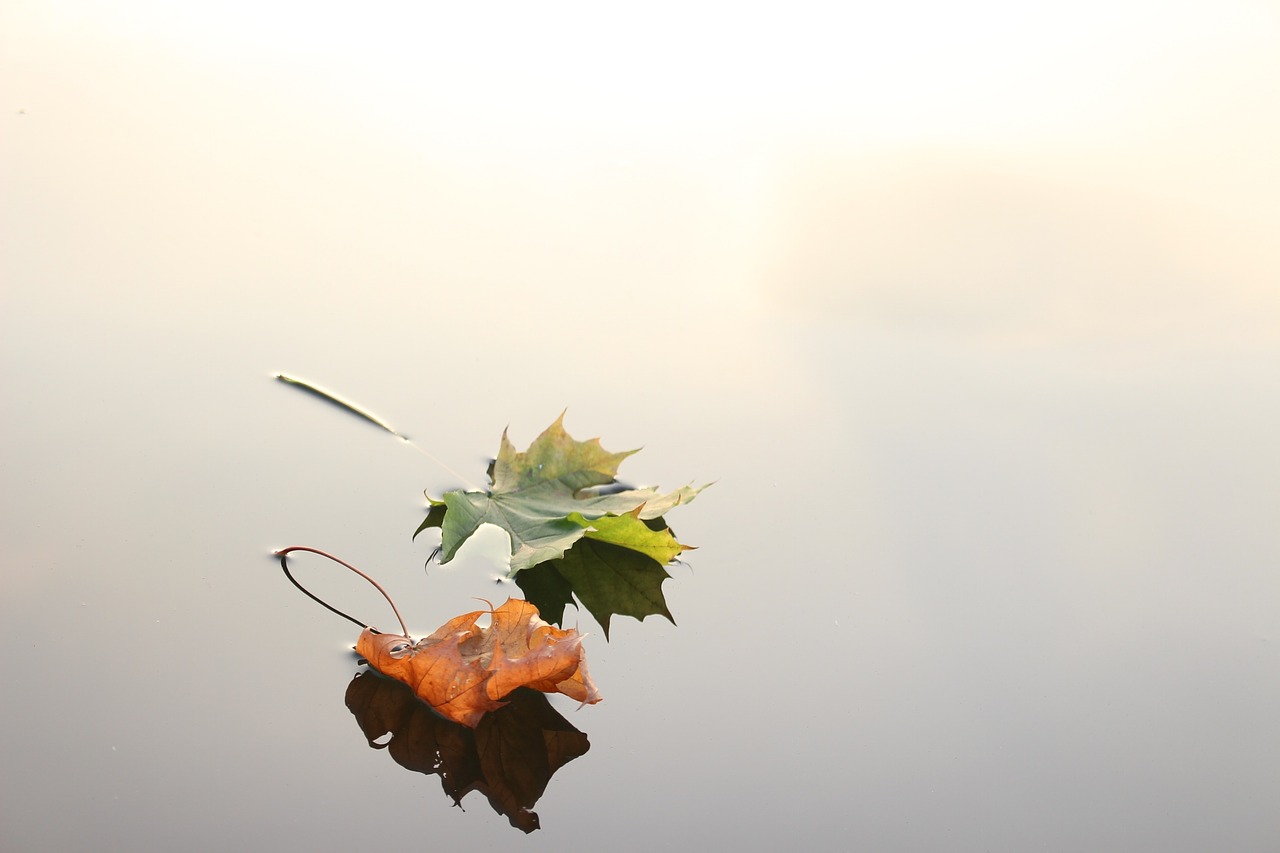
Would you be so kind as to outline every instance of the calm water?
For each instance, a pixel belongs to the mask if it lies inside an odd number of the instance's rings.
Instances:
[[[911,144],[829,128],[807,141],[770,130],[770,95],[757,113],[668,112],[635,80],[593,125],[559,102],[503,100],[501,80],[476,83],[492,111],[431,87],[386,90],[408,47],[331,53],[310,29],[279,58],[230,24],[190,51],[200,23],[69,10],[11,15],[4,104],[3,423],[3,697],[0,701],[0,847],[6,851],[459,849],[752,850],[1273,850],[1280,841],[1280,526],[1280,366],[1277,133],[1230,75],[1280,79],[1246,22],[1192,54],[1221,86],[1133,123],[1104,110],[1067,116],[1080,130],[1052,144],[994,122],[987,140]],[[631,483],[717,483],[668,519],[693,550],[664,587],[677,624],[615,618],[609,642],[585,611],[578,616],[602,704],[551,703],[591,746],[556,772],[536,806],[542,828],[526,837],[473,792],[456,809],[437,778],[408,770],[370,743],[349,707],[358,631],[289,587],[269,553],[288,544],[321,547],[363,567],[390,588],[416,635],[516,588],[501,583],[503,536],[481,535],[449,566],[423,566],[434,542],[410,541],[429,493],[463,485],[457,476],[370,425],[270,379],[279,370],[307,377],[367,406],[475,483],[505,426],[521,448],[566,407],[568,431],[616,450],[644,446],[621,470]],[[393,617],[363,582],[318,559],[297,559],[298,572],[318,594],[386,629]],[[1226,44],[1252,72],[1222,61]],[[1210,130],[1193,113],[1216,106]]]

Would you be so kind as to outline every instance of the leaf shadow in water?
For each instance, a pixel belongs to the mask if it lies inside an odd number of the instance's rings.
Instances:
[[[555,710],[542,692],[520,687],[504,698],[510,704],[486,714],[474,730],[438,716],[405,685],[371,670],[358,673],[347,687],[345,700],[372,748],[387,750],[395,762],[412,771],[440,776],[443,790],[459,807],[464,796],[474,790],[485,795],[496,812],[505,815],[513,826],[527,833],[540,828],[538,815],[531,810],[558,769],[589,750],[588,738]]]

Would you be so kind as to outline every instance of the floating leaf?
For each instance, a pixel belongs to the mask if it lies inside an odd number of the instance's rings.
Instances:
[[[540,563],[561,558],[579,540],[593,532],[598,538],[631,548],[630,540],[622,531],[625,526],[637,531],[634,521],[606,522],[609,531],[589,523],[606,516],[630,516],[636,521],[655,519],[675,506],[689,502],[702,490],[687,486],[663,495],[655,488],[603,492],[596,488],[615,484],[619,462],[637,451],[610,453],[602,448],[598,439],[576,441],[563,429],[563,414],[523,452],[517,452],[504,431],[491,474],[491,491],[451,491],[432,503],[433,511],[417,530],[438,526],[441,530],[441,562],[449,562],[462,544],[483,524],[494,524],[507,532],[511,541],[511,577]],[[672,538],[663,563],[685,549]],[[442,519],[433,509],[442,505],[446,508]]]
[[[492,611],[476,611],[456,617],[429,636],[414,644],[407,636],[381,633],[365,628],[355,648],[377,671],[407,684],[422,699],[444,717],[474,729],[484,714],[504,706],[503,698],[520,686],[544,692],[559,692],[590,705],[601,699],[587,671],[581,636],[575,629],[559,630],[540,618],[537,608],[528,601],[511,599]],[[476,626],[477,620],[488,613],[493,617],[488,628]]]
[[[660,587],[670,576],[660,563],[640,552],[602,541],[582,539],[560,559],[544,563],[516,576],[515,580],[528,599],[542,611],[562,617],[564,604],[572,603],[564,591],[569,589],[601,625],[608,638],[611,615],[624,615],[643,620],[647,615],[662,615],[675,624]]]
[[[670,562],[683,551],[692,548],[676,541],[674,535],[666,528],[655,530],[640,519],[641,507],[630,513],[618,516],[610,515],[589,519],[577,512],[571,513],[566,519],[585,528],[585,538],[615,545],[645,555],[661,564]]]

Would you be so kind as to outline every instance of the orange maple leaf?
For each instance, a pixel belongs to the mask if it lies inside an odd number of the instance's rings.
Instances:
[[[363,630],[355,649],[378,671],[408,685],[418,696],[445,717],[473,729],[485,713],[503,706],[502,698],[521,685],[547,693],[559,692],[586,704],[595,704],[601,698],[587,671],[581,635],[574,629],[560,630],[541,619],[535,606],[525,600],[511,599],[491,611],[480,610],[457,616],[426,638],[414,643],[406,636]],[[490,627],[477,627],[476,621],[487,613],[492,616]]]

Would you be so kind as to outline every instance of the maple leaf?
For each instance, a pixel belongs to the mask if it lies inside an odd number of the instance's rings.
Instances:
[[[440,715],[473,729],[485,713],[504,707],[503,698],[519,687],[564,694],[590,705],[601,699],[587,671],[581,636],[575,629],[560,630],[541,619],[537,608],[527,600],[511,599],[491,611],[476,611],[458,616],[416,644],[405,635],[383,634],[366,627],[355,647],[374,669],[406,684]],[[488,613],[492,617],[490,627],[477,627],[477,620]]]
[[[667,532],[647,531],[648,537],[640,544],[642,521],[658,518],[673,507],[690,501],[702,490],[687,486],[663,495],[654,487],[600,493],[596,488],[615,484],[619,463],[637,450],[613,453],[603,450],[598,439],[577,442],[563,429],[563,414],[523,452],[516,451],[505,431],[491,473],[492,488],[487,492],[455,490],[445,493],[440,501],[431,500],[432,510],[416,532],[433,526],[441,529],[441,563],[449,562],[463,543],[485,522],[505,529],[511,540],[510,576],[542,562],[561,558],[584,535],[651,553],[665,563],[687,548]],[[631,516],[629,520],[594,523],[608,516]]]
[[[672,619],[660,588],[669,576],[663,567],[690,547],[677,541],[662,517],[666,511],[692,500],[704,488],[685,487],[662,495],[656,488],[606,490],[616,484],[617,468],[635,450],[615,453],[605,450],[598,439],[577,442],[563,428],[564,413],[523,452],[516,451],[504,430],[498,455],[490,467],[490,492],[455,490],[432,502],[427,515],[414,535],[429,527],[441,529],[441,563],[450,561],[462,544],[485,522],[506,530],[511,542],[510,573],[526,596],[551,622],[562,623],[564,606],[579,601],[600,623],[608,636],[611,615],[622,614],[640,619],[656,614]]]
[[[642,620],[649,615],[660,615],[675,623],[661,590],[662,583],[670,577],[662,564],[642,553],[602,541],[583,539],[558,560],[548,561],[518,575],[515,580],[528,600],[536,604],[553,621],[562,622],[564,605],[573,603],[570,591],[601,625],[607,639],[612,615],[626,615]]]

